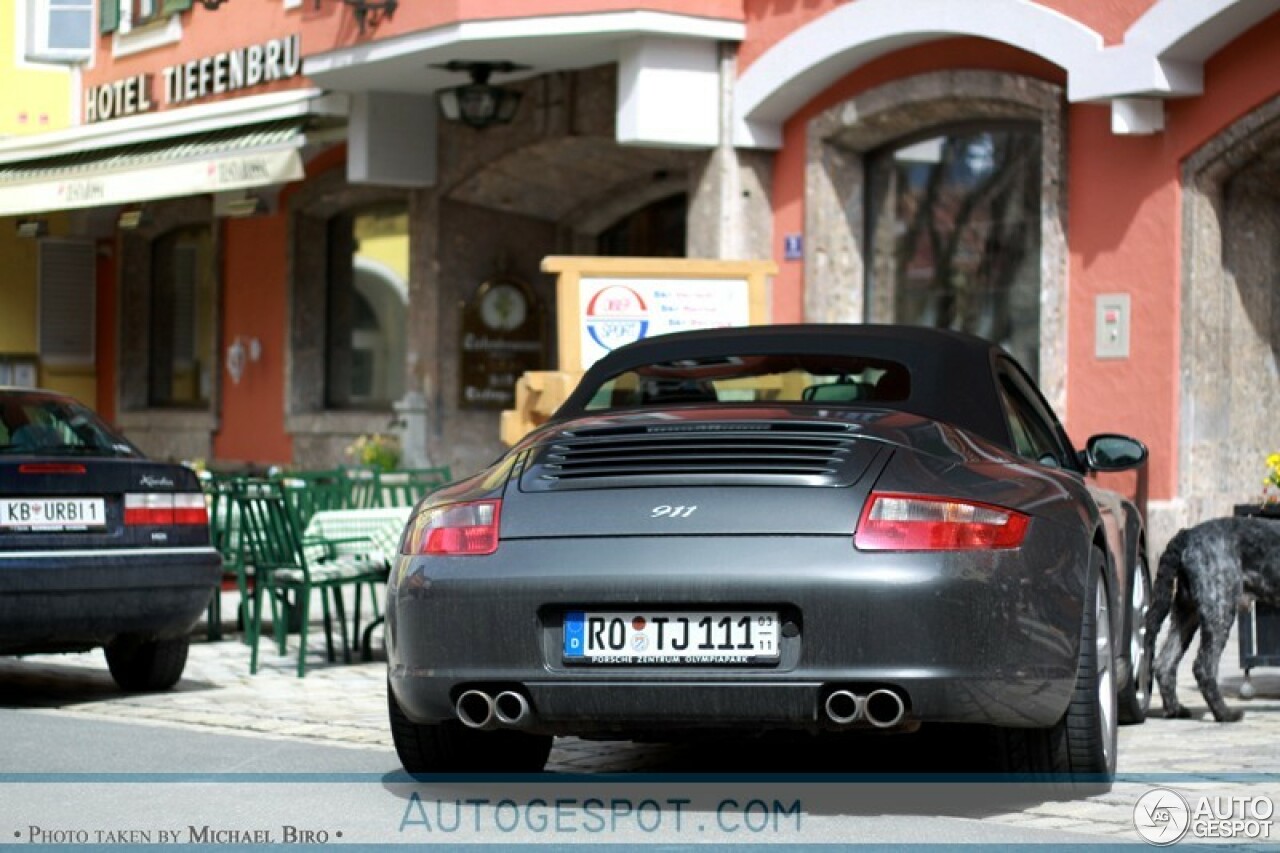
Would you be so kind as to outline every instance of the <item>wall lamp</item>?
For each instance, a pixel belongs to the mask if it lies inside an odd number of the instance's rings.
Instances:
[[[149,218],[142,207],[133,207],[122,210],[118,217],[117,224],[120,229],[129,230],[134,230],[145,224],[149,224]]]
[[[237,334],[227,349],[225,360],[225,366],[234,384],[238,385],[241,381],[248,362],[257,363],[262,359],[262,346],[260,340],[255,337],[243,337]]]
[[[16,233],[18,237],[25,238],[36,238],[46,236],[49,232],[49,224],[47,220],[42,218],[23,218],[16,221]]]
[[[209,11],[216,11],[228,0],[196,0],[203,8]]]
[[[530,68],[507,61],[489,62],[455,60],[435,67],[455,72],[468,72],[472,83],[456,87],[440,90],[437,94],[437,101],[442,114],[451,121],[459,121],[473,128],[482,129],[497,124],[508,124],[514,119],[522,95],[518,92],[488,83],[492,73],[509,73]]]

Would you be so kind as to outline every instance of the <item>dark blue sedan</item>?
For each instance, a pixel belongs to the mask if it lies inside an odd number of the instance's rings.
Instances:
[[[0,388],[0,655],[83,651],[103,646],[113,679],[125,690],[164,690],[179,681],[187,659],[189,631],[204,611],[221,580],[221,558],[210,545],[205,501],[195,473],[185,466],[152,461],[87,408],[67,396],[39,390]]]

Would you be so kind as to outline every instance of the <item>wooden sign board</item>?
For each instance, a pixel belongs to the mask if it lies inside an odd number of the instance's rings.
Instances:
[[[503,442],[510,445],[547,420],[572,391],[586,369],[607,352],[633,341],[671,332],[731,326],[758,325],[770,323],[768,277],[778,272],[773,261],[729,261],[689,259],[556,256],[544,258],[543,271],[558,274],[557,297],[559,371],[525,372],[516,384],[516,408],[502,412],[500,431]]]
[[[557,310],[559,370],[579,374],[608,352],[628,343],[666,333],[721,327],[765,324],[769,322],[768,278],[778,270],[772,261],[733,261],[693,259],[554,256],[543,259],[542,270],[558,274]]]
[[[459,408],[506,410],[515,403],[517,378],[525,372],[545,367],[545,327],[542,302],[530,286],[520,280],[503,276],[484,282],[461,308],[460,368],[461,374]]]

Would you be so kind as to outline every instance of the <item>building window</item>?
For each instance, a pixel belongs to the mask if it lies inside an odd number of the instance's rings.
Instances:
[[[329,256],[326,303],[326,407],[336,409],[385,408],[404,394],[408,290],[408,211],[405,205],[391,205],[340,214],[328,220]]]
[[[100,0],[99,13],[99,28],[102,34],[116,33],[126,34],[137,28],[175,15],[191,8],[192,0]]]
[[[1038,123],[1007,122],[956,126],[899,141],[872,153],[867,160],[868,262],[868,299],[873,317],[969,332],[1002,344],[1034,375],[1038,374],[1040,341],[1041,143]]]
[[[215,328],[216,303],[212,239],[209,225],[175,228],[153,242],[149,342],[149,405],[153,407],[182,407],[203,408],[208,406],[216,371]]]
[[[91,56],[92,41],[93,0],[29,0],[27,21],[28,25],[28,36],[26,58],[33,61],[56,62],[79,62],[87,59]]]

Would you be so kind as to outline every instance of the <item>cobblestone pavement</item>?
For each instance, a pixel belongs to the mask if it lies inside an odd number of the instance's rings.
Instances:
[[[332,664],[325,661],[320,636],[311,644],[307,677],[295,678],[296,646],[283,658],[264,645],[263,664],[255,677],[248,673],[248,648],[234,636],[226,641],[193,643],[184,678],[175,690],[163,694],[123,695],[113,686],[101,652],[0,659],[0,707],[280,738],[309,740],[388,751],[389,766],[395,763],[385,712],[385,663]],[[1154,716],[1143,725],[1121,727],[1118,781],[1111,793],[1070,801],[1045,801],[980,816],[1010,824],[1085,832],[1120,840],[1137,840],[1132,824],[1136,798],[1157,785],[1171,788],[1188,796],[1245,796],[1261,794],[1280,801],[1280,670],[1258,669],[1252,674],[1257,697],[1246,703],[1236,698],[1242,675],[1234,640],[1223,657],[1222,685],[1229,701],[1246,709],[1244,721],[1228,726],[1212,722],[1189,669],[1195,650],[1185,660],[1179,682],[1180,700],[1200,716],[1189,720],[1166,720],[1160,716],[1158,696]],[[558,738],[548,768],[557,773],[628,773],[640,771],[825,771],[858,772],[907,769],[938,770],[940,756],[981,747],[937,737],[861,737],[848,754],[824,746],[808,752],[789,744],[772,751],[765,747],[639,744]]]

